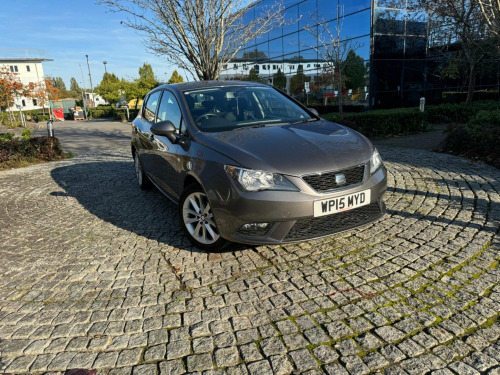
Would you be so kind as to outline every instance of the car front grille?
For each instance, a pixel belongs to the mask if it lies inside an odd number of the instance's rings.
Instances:
[[[365,166],[361,165],[353,168],[333,172],[329,172],[322,174],[318,174],[303,176],[302,179],[317,192],[325,192],[334,190],[339,188],[343,188],[362,183],[364,175]],[[338,185],[336,181],[336,176],[341,174],[345,176],[346,184]]]
[[[354,209],[321,217],[298,220],[282,241],[289,242],[298,241],[325,236],[357,227],[375,220],[381,216],[382,212],[377,202]]]

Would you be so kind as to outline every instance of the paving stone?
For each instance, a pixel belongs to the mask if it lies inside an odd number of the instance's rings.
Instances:
[[[138,364],[140,360],[142,353],[143,349],[139,348],[135,348],[137,349],[130,349],[122,350],[119,354],[118,358],[116,362],[116,366],[122,367],[123,366],[130,366]]]
[[[184,374],[185,372],[184,366],[182,361],[180,360],[172,360],[168,361],[160,362],[159,366],[161,375],[175,375]]]
[[[272,375],[273,373],[272,369],[268,361],[264,360],[260,360],[262,361],[253,362],[247,365],[247,367],[249,374],[254,375]]]
[[[250,362],[258,360],[263,359],[263,357],[255,343],[250,343],[239,347],[242,359],[246,362]]]
[[[148,362],[149,361],[163,360],[165,358],[166,352],[166,345],[164,344],[159,344],[161,345],[157,345],[149,347],[145,350],[144,356],[144,360]]]
[[[239,356],[237,347],[233,346],[234,347],[221,348],[216,350],[214,356],[215,354],[215,360],[218,367],[227,367],[236,365],[239,361]]]
[[[271,363],[271,367],[273,371],[274,374],[279,375],[291,374],[293,370],[293,365],[291,361],[288,356],[284,355],[280,355],[276,356],[271,356],[269,359]]]
[[[376,334],[379,336],[388,343],[393,343],[401,340],[405,337],[404,333],[397,329],[391,326],[386,326],[375,329]]]
[[[292,359],[298,371],[303,371],[311,369],[316,368],[318,365],[314,358],[311,354],[307,349],[302,349],[294,351],[288,353]]]
[[[213,368],[213,365],[211,355],[207,354],[199,354],[197,355],[192,355],[187,357],[187,367],[188,371],[199,371],[208,370]]]
[[[315,357],[320,361],[325,364],[327,364],[336,361],[339,357],[339,356],[335,350],[334,350],[330,347],[326,345],[320,345],[315,348],[312,351]]]

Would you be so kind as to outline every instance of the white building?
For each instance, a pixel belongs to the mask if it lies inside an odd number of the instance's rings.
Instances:
[[[321,63],[316,60],[295,59],[274,61],[270,60],[261,62],[239,59],[235,59],[223,67],[220,75],[220,79],[229,79],[248,75],[252,67],[259,76],[269,84],[273,84],[273,75],[277,73],[279,69],[287,77],[287,88],[288,90],[290,78],[297,74],[300,65],[302,68],[302,72],[314,81],[314,77],[320,76],[329,70],[328,63]]]
[[[34,84],[32,85],[44,84],[45,80],[45,77],[43,69],[42,62],[47,61],[53,61],[52,59],[36,57],[0,57],[0,68],[7,67],[11,72],[16,74],[18,81],[25,85]],[[13,110],[17,110],[19,105],[22,110],[30,110],[43,108],[42,107],[36,98],[35,99],[24,97],[15,98],[15,104],[10,108]],[[25,55],[30,55],[31,50],[26,50]],[[4,51],[0,51],[1,54]],[[48,108],[47,104],[45,107]]]

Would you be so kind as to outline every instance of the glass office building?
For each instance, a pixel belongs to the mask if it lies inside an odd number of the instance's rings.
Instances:
[[[439,102],[444,86],[437,72],[443,60],[441,55],[432,53],[433,42],[429,36],[427,14],[412,11],[417,0],[284,0],[284,19],[286,24],[254,39],[245,45],[236,58],[221,71],[221,79],[246,76],[253,67],[263,81],[272,84],[278,69],[288,77],[286,89],[291,95],[300,96],[290,84],[292,77],[301,72],[310,79],[308,98],[313,98],[324,103],[330,98],[334,101],[340,90],[347,99],[345,103],[374,108],[384,108],[417,105],[420,97],[425,96],[429,102]],[[349,88],[348,62],[345,71],[343,85],[335,82],[336,73],[332,72],[331,63],[326,62],[322,51],[323,45],[318,39],[324,24],[335,36],[340,29],[340,40],[350,45],[357,56],[356,64],[364,64],[360,73],[365,77]],[[274,3],[274,0],[261,0],[244,15],[244,23],[261,15],[262,10]],[[328,73],[331,79],[328,83]]]

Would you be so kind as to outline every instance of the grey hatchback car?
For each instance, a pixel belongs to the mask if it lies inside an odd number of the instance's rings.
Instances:
[[[137,180],[142,189],[153,185],[177,204],[181,226],[185,234],[194,245],[205,250],[221,249],[230,242],[250,244],[275,244],[295,242],[326,236],[367,224],[381,217],[386,212],[382,197],[386,189],[386,170],[379,154],[369,140],[352,129],[321,119],[315,110],[307,108],[280,91],[268,85],[238,81],[204,81],[159,86],[146,95],[140,112],[132,125],[132,150]]]

